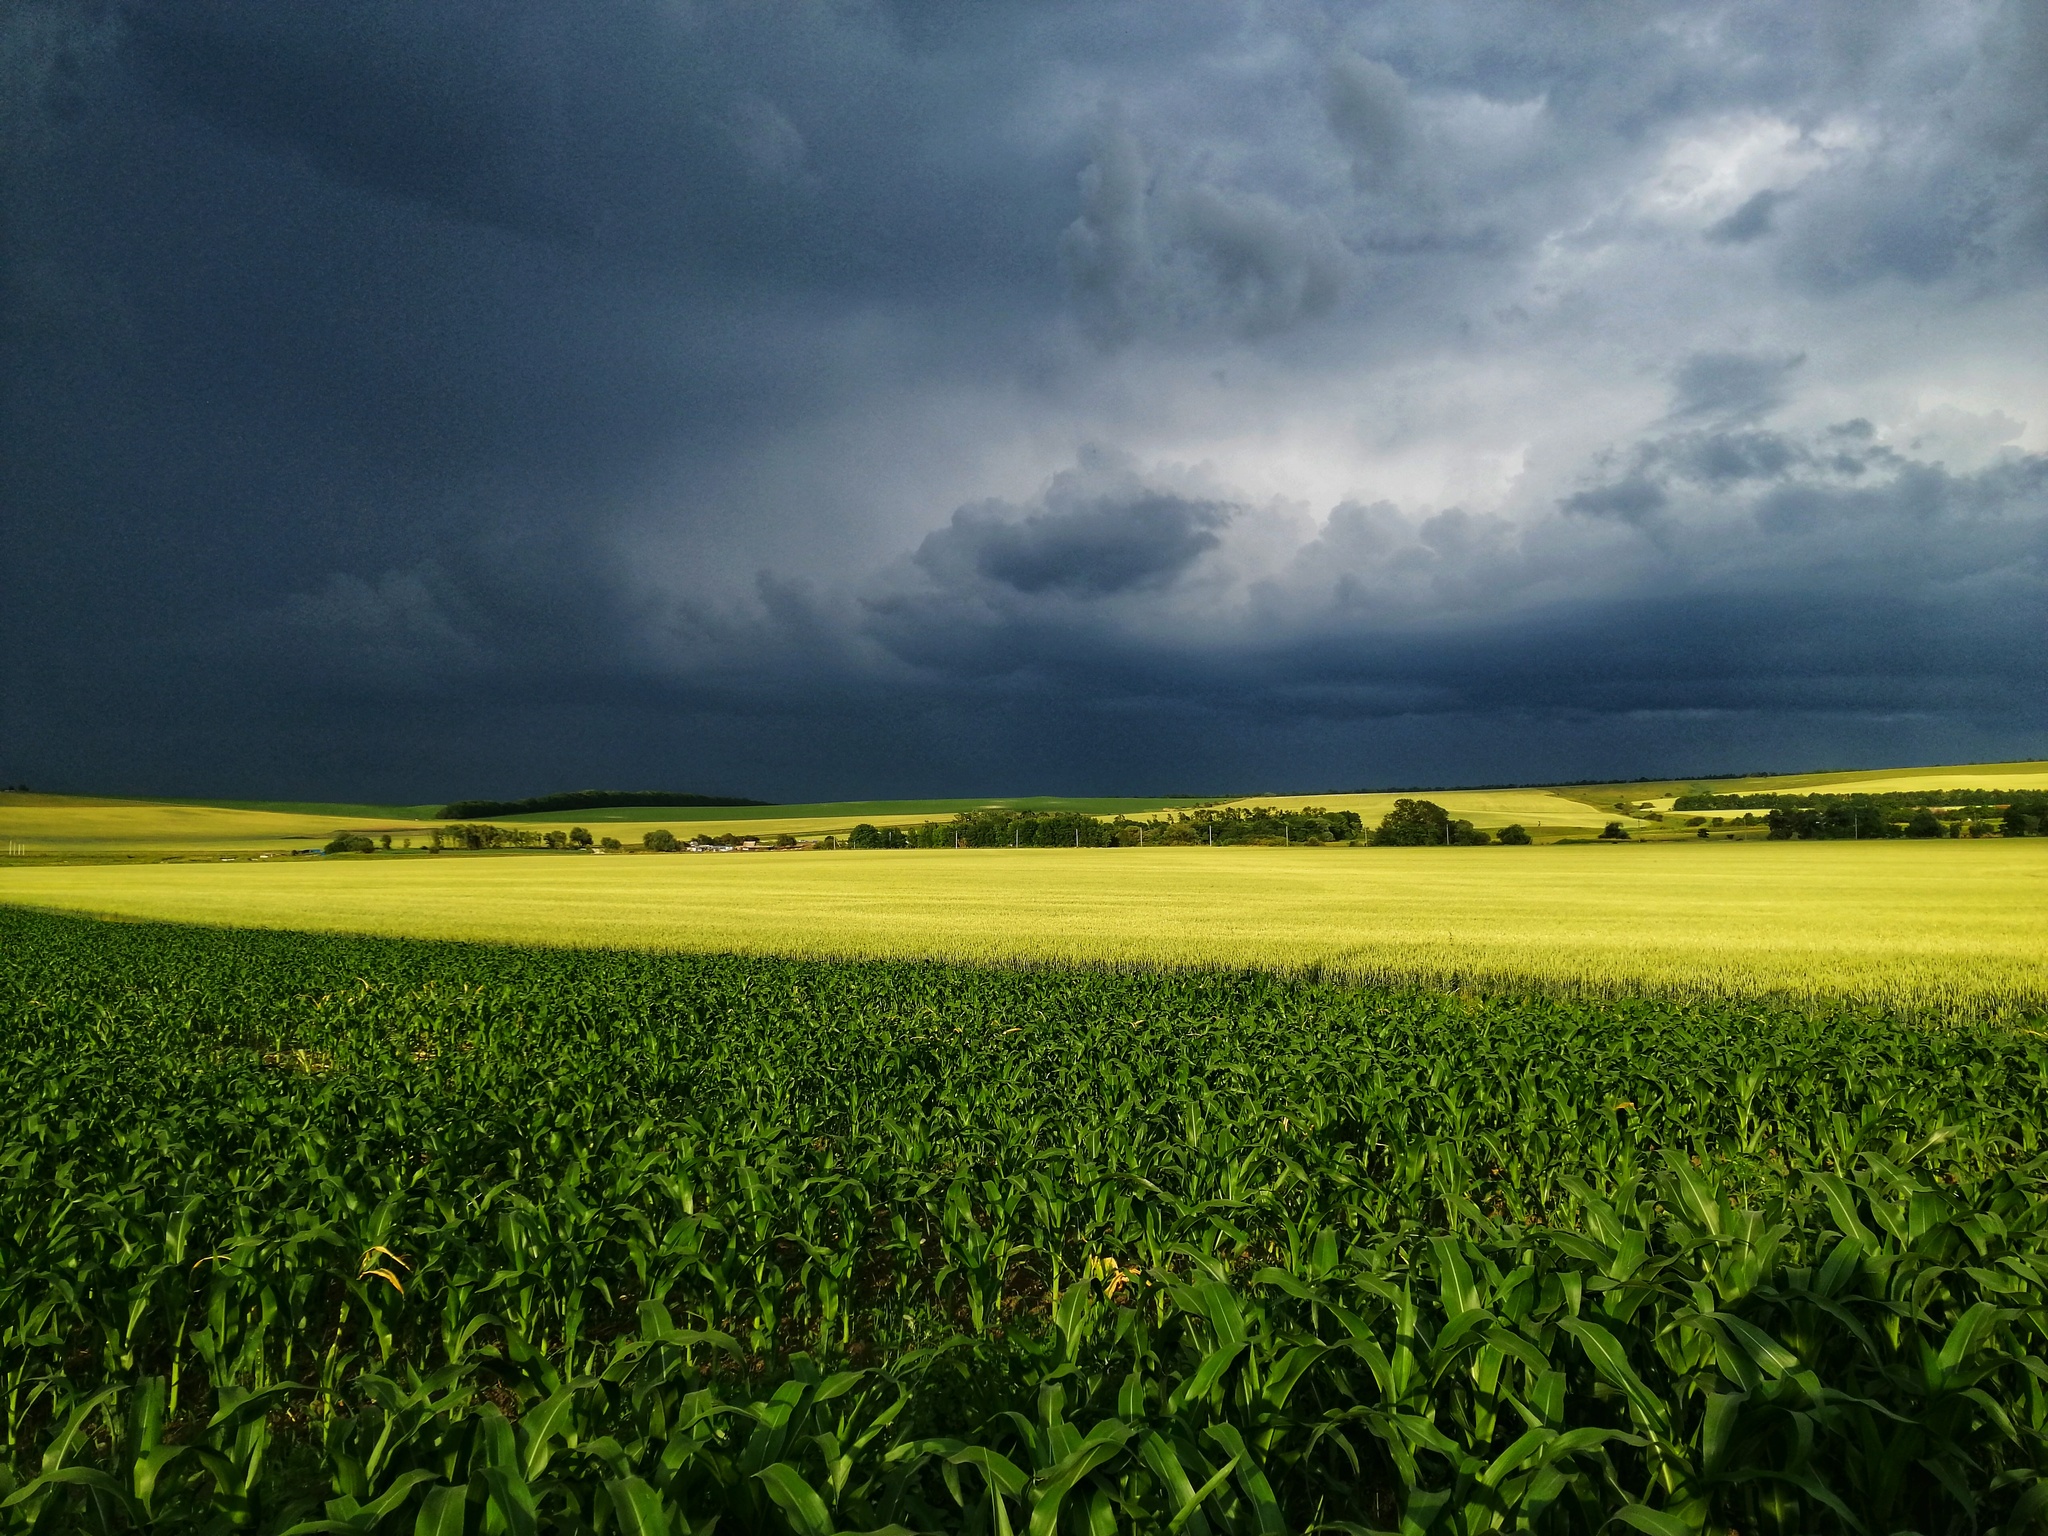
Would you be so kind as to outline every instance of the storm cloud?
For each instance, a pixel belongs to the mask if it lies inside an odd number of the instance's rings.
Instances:
[[[0,781],[86,790],[417,800],[652,783],[790,799],[946,792],[1222,792],[2048,755],[2038,656],[2048,608],[2048,10],[2033,0],[1888,5],[1701,3],[1624,12],[1483,0],[1391,6],[607,3],[587,6],[30,0],[1,16]]]

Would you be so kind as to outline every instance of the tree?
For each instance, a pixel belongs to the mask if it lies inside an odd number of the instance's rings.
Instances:
[[[873,849],[882,846],[882,841],[877,829],[872,824],[860,823],[852,828],[848,838],[848,846],[857,850]]]
[[[376,851],[376,845],[368,836],[343,832],[339,832],[325,846],[325,853],[371,853]]]
[[[642,842],[644,849],[653,852],[677,852],[680,846],[672,831],[657,828],[643,835]]]
[[[589,831],[585,828],[578,826],[571,829],[568,834],[568,840],[571,845],[580,848],[588,848],[592,846],[592,837]]]
[[[1397,799],[1393,807],[1369,836],[1368,841],[1371,846],[1444,846],[1450,841],[1450,818],[1444,808],[1425,800]]]
[[[558,829],[548,830],[545,836],[545,845],[552,849],[561,849],[566,847],[568,842],[566,835]]]
[[[619,839],[609,836],[605,836],[600,840],[599,847],[606,852],[616,852],[621,851],[622,845]]]
[[[1598,835],[1600,840],[1629,840],[1629,834],[1619,821],[1609,821]]]
[[[1533,840],[1527,830],[1519,824],[1511,824],[1502,828],[1498,834],[1498,840],[1502,845],[1517,846],[1526,846],[1531,844]]]
[[[1930,809],[1922,808],[1914,813],[1907,823],[1905,834],[1908,838],[1940,838],[1946,834],[1946,828]]]

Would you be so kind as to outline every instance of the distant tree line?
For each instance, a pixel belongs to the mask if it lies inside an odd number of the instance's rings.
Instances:
[[[2048,793],[2008,794],[1998,821],[1986,817],[1943,817],[1927,804],[1909,808],[1858,800],[1808,807],[1773,808],[1766,819],[1769,839],[1826,840],[1888,838],[1930,838],[1997,835],[2012,837],[2048,834]],[[1999,804],[1977,803],[1979,809],[1999,809]]]
[[[1357,812],[1316,807],[1206,807],[1141,819],[1121,816],[1105,819],[1074,811],[989,808],[959,813],[949,820],[886,828],[863,822],[852,828],[844,846],[856,849],[1034,848],[1267,845],[1477,846],[1496,839],[1427,800],[1401,799],[1370,833]],[[429,851],[545,848],[622,850],[619,840],[608,836],[597,840],[582,826],[567,831],[466,821],[431,829]],[[653,827],[641,836],[644,851],[662,853],[757,842],[734,833],[694,833],[687,844],[668,828]],[[372,852],[377,844],[357,833],[338,833],[326,852]],[[1528,844],[1532,838],[1516,824],[1501,829],[1496,838],[1503,844]],[[772,839],[777,848],[797,848],[795,837],[785,833]],[[818,845],[828,850],[841,845],[828,835]]]
[[[465,821],[473,818],[618,807],[750,807],[771,804],[759,800],[652,791],[614,791],[586,790],[509,801],[475,800],[450,803],[437,813],[437,820]]]
[[[772,843],[775,848],[786,849],[798,846],[796,837],[786,833],[769,838],[744,837],[730,832],[691,834],[687,843],[680,840],[668,829],[658,828],[645,833],[641,840],[643,849],[654,852],[679,852],[685,849],[736,848],[746,844]]]
[[[499,848],[571,848],[586,849],[593,846],[592,836],[586,828],[575,827],[566,832],[557,829],[544,831],[525,827],[510,828],[484,823],[468,823],[433,829],[431,847],[434,852],[445,848],[476,850]],[[605,839],[608,847],[618,846],[612,839]]]
[[[1280,842],[1312,845],[1355,841],[1366,835],[1362,821],[1357,812],[1306,806],[1294,811],[1267,807],[1221,807],[1200,809],[1174,818],[1171,822],[1146,824],[1160,827],[1162,842],[1207,842],[1218,844]]]
[[[1947,789],[1879,792],[1847,794],[1826,792],[1731,794],[1695,794],[1676,797],[1671,809],[1675,812],[1706,810],[1755,810],[1821,808],[1842,805],[1860,805],[1911,810],[1924,807],[2002,807],[2017,799],[2040,798],[2022,790]]]
[[[850,848],[1049,848],[1296,843],[1307,845],[1355,841],[1364,835],[1361,820],[1355,812],[1310,807],[1285,811],[1271,807],[1207,807],[1140,820],[1121,815],[1106,820],[1077,812],[993,807],[959,813],[949,820],[901,827],[854,826],[846,842]]]
[[[990,808],[960,813],[951,819],[893,828],[862,823],[853,827],[845,845],[855,849],[1091,847],[1367,844],[1373,846],[1479,846],[1497,839],[1427,800],[1401,799],[1369,833],[1357,812],[1312,806],[1285,810],[1274,807],[1212,807],[1141,819],[1120,816],[1104,819],[1067,811]],[[1498,842],[1525,846],[1533,841],[1525,828],[1515,825],[1500,829]]]

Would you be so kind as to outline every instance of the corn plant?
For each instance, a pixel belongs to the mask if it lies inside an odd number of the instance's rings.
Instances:
[[[2047,1046],[2024,1027],[1945,1028],[1866,1012],[1382,991],[1257,972],[1156,973],[632,955],[121,925],[0,910],[0,1486],[0,1531],[460,1533],[1267,1532],[2023,1532],[2048,1518]]]

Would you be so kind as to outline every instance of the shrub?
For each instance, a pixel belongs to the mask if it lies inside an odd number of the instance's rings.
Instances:
[[[1609,821],[1598,835],[1600,840],[1629,840],[1630,835],[1627,829],[1618,821]]]
[[[1516,846],[1526,846],[1531,844],[1533,840],[1527,830],[1521,824],[1511,824],[1499,830],[1496,840],[1503,845]]]
[[[1432,801],[1399,798],[1367,839],[1372,846],[1443,846],[1449,841],[1450,819],[1446,811]]]
[[[852,828],[847,840],[847,846],[857,850],[876,849],[894,846],[900,846],[900,842],[892,843],[886,832],[869,823],[861,823]]]
[[[367,836],[343,832],[336,834],[325,846],[325,853],[370,853],[376,851],[376,844]]]

